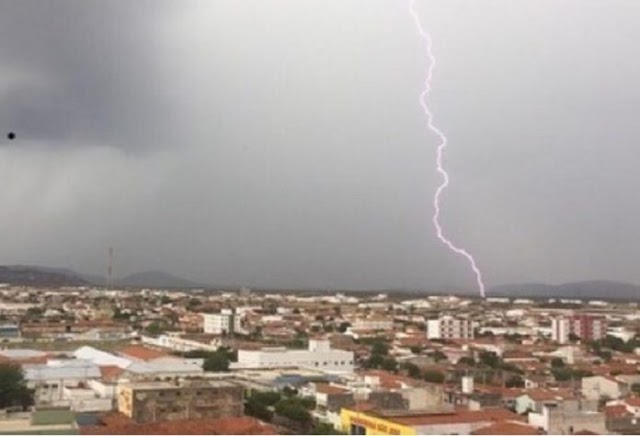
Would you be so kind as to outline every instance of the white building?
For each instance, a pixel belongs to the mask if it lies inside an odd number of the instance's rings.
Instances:
[[[231,310],[227,309],[223,309],[220,313],[214,314],[203,313],[202,315],[204,323],[204,333],[219,335],[236,332],[241,332],[242,330],[241,317],[236,314]]]
[[[452,316],[446,315],[436,319],[427,321],[427,335],[428,339],[473,339],[474,335],[472,320],[466,319],[456,318]]]
[[[50,360],[45,364],[31,364],[23,365],[24,376],[28,387],[35,390],[35,400],[36,404],[50,404],[54,405],[63,404],[67,404],[64,394],[64,387],[76,387],[82,383],[86,383],[92,379],[98,379],[102,376],[98,365],[90,361],[72,359],[74,360]]]
[[[184,338],[174,334],[165,334],[158,337],[141,336],[142,343],[158,347],[166,348],[174,351],[183,352],[187,352],[197,350],[216,351],[222,343],[219,339],[214,339],[208,344],[193,340]]]
[[[570,327],[570,320],[564,317],[552,318],[552,334],[551,336],[553,341],[557,342],[560,344],[565,344],[569,342]]]
[[[308,350],[294,350],[281,347],[264,348],[260,350],[238,350],[238,362],[232,364],[232,368],[242,369],[255,368],[271,368],[302,367],[337,372],[352,373],[354,368],[354,356],[353,352],[342,350],[331,349],[329,341],[325,340],[310,340]]]
[[[528,422],[531,426],[543,429],[546,434],[571,434],[584,432],[586,431],[592,434],[607,434],[605,414],[597,411],[596,404],[574,400],[561,403],[557,405],[543,405],[541,412],[532,412],[528,413]]]
[[[388,330],[392,330],[393,326],[393,320],[389,318],[383,317],[372,317],[368,318],[359,318],[355,319],[352,323],[352,330],[370,330],[377,331]]]
[[[625,383],[610,376],[603,376],[598,375],[594,376],[581,378],[581,393],[586,399],[597,400],[603,397],[610,399],[618,399],[628,394],[628,389],[625,384]]]

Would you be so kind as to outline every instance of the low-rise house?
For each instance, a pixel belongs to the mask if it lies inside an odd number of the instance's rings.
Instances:
[[[606,418],[606,427],[609,432],[617,434],[640,434],[640,398],[636,397],[629,397],[623,399],[611,401],[604,407],[604,411]]]
[[[585,431],[592,432],[596,434],[602,434],[606,433],[606,422],[605,413],[597,411],[597,404],[593,402],[576,400],[571,400],[553,404],[545,404],[540,412],[532,412],[528,414],[529,425],[543,429],[547,434],[577,434]]]
[[[551,406],[557,405],[565,401],[571,400],[575,399],[575,395],[570,389],[534,389],[523,392],[525,393],[516,398],[515,405],[515,409],[516,413],[521,414],[525,413],[529,411],[537,413],[541,413],[544,407],[548,405]]]
[[[618,399],[625,395],[629,392],[629,388],[624,382],[619,380],[614,377],[606,375],[598,375],[594,376],[581,378],[581,391],[583,396],[588,399],[598,400],[603,398],[608,399]]]

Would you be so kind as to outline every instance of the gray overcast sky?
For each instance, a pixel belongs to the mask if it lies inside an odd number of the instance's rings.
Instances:
[[[447,252],[433,235],[431,197],[438,181],[434,168],[436,137],[428,133],[417,100],[427,64],[405,0],[136,0],[0,0],[0,133],[16,131],[18,140],[0,146],[1,262],[69,267],[83,272],[105,273],[107,246],[115,246],[117,276],[155,268],[207,283],[259,286],[369,288],[474,288],[474,280],[464,260]],[[639,157],[640,62],[636,43],[640,40],[640,2],[571,0],[424,0],[416,8],[433,37],[437,65],[430,102],[438,125],[451,139],[446,161],[453,182],[444,199],[443,222],[450,237],[474,253],[489,285],[520,281],[557,282],[598,278],[640,282],[640,235]]]

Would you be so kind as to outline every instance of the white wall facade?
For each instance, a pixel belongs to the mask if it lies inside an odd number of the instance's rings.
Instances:
[[[241,316],[232,312],[231,310],[224,310],[220,313],[214,314],[209,314],[205,313],[201,314],[203,318],[203,325],[204,333],[219,335],[236,332],[242,332]]]
[[[569,342],[570,326],[570,320],[561,316],[560,318],[552,318],[552,340],[557,342],[561,344],[565,344]]]
[[[342,350],[331,349],[327,341],[310,341],[309,350],[292,350],[284,348],[266,348],[259,350],[238,350],[238,363],[233,367],[242,368],[271,368],[294,367],[304,367],[322,370],[351,373],[354,369],[354,356],[353,352]]]
[[[473,339],[474,335],[473,324],[470,320],[457,318],[450,316],[443,316],[435,320],[427,320],[427,335],[428,339]]]

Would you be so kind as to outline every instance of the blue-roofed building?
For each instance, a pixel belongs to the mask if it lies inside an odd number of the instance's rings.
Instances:
[[[0,324],[0,340],[5,339],[11,339],[20,338],[21,334],[18,325],[12,324]]]

